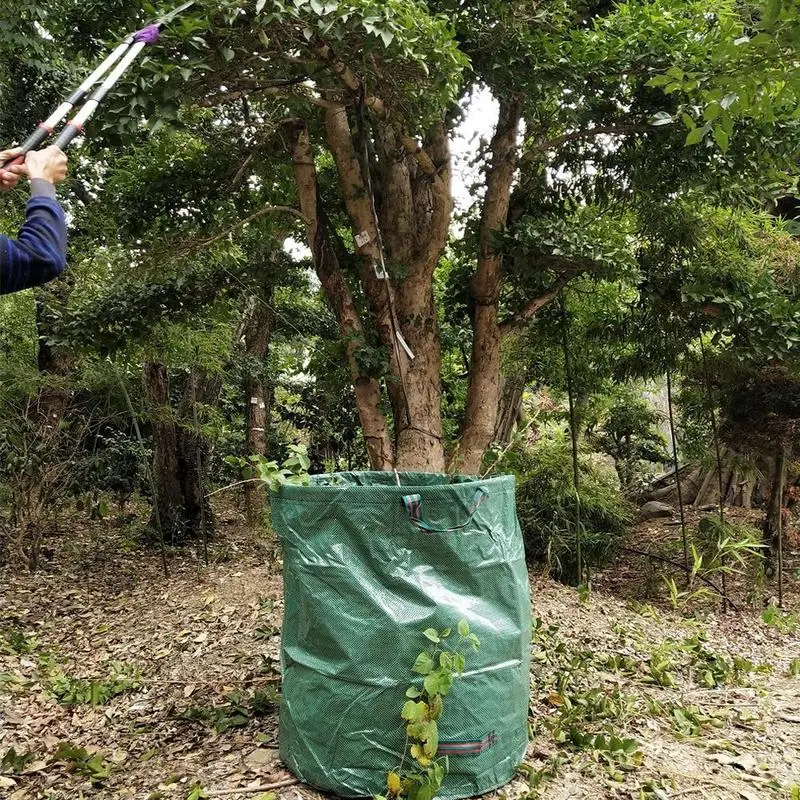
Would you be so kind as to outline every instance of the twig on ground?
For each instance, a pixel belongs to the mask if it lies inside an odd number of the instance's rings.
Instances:
[[[214,797],[241,794],[252,794],[297,785],[301,782],[297,779],[288,779],[270,784],[242,787],[232,789],[206,790],[206,797]]]

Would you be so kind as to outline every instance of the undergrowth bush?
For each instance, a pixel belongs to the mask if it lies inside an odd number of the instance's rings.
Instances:
[[[576,560],[576,508],[573,480],[571,442],[565,430],[560,428],[545,428],[534,445],[515,444],[498,463],[498,470],[515,473],[518,481],[517,509],[529,561],[546,564],[554,575],[568,577],[575,574]],[[581,514],[580,528],[584,561],[593,566],[601,566],[607,562],[632,524],[633,508],[622,496],[613,468],[605,466],[589,453],[583,452],[579,455]]]

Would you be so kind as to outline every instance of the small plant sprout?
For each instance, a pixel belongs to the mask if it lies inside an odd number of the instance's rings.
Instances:
[[[439,746],[439,732],[438,723],[444,711],[443,699],[451,689],[455,679],[463,674],[466,664],[466,657],[463,651],[470,647],[477,652],[480,646],[479,638],[470,631],[468,622],[462,619],[456,627],[457,639],[453,647],[448,641],[454,633],[451,628],[440,631],[430,628],[422,633],[431,644],[417,656],[411,671],[420,677],[406,691],[406,701],[401,711],[405,727],[406,739],[403,756],[397,769],[387,773],[387,795],[376,795],[374,800],[396,800],[401,797],[410,800],[432,800],[440,789],[447,772],[447,757],[437,757]],[[414,761],[410,769],[405,766],[409,756]]]

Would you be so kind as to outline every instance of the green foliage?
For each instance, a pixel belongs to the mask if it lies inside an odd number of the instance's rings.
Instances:
[[[644,757],[636,740],[611,735],[599,734],[595,735],[583,733],[578,728],[571,728],[567,735],[567,740],[575,749],[592,751],[593,755],[607,766],[607,771],[612,779],[621,780],[619,772],[635,770],[642,765]]]
[[[710,727],[715,722],[714,717],[704,713],[696,706],[691,705],[689,706],[675,706],[671,708],[670,713],[671,720],[675,731],[680,737],[698,737]]]
[[[574,572],[575,548],[575,497],[572,485],[571,445],[563,430],[545,429],[539,439],[529,448],[515,447],[505,456],[498,468],[512,471],[518,478],[517,509],[529,559],[547,563],[556,574],[570,575]],[[632,510],[621,497],[614,480],[586,455],[582,455],[580,460],[582,541],[584,557],[591,565],[602,565],[613,555],[616,546],[628,531],[632,521]]]
[[[460,84],[461,73],[468,61],[459,48],[453,31],[446,16],[431,14],[427,3],[404,0],[348,0],[344,2],[329,2],[325,0],[295,0],[288,2],[280,1],[267,4],[256,2],[257,13],[265,9],[264,22],[272,24],[286,24],[288,20],[297,45],[312,45],[329,41],[335,48],[353,52],[354,46],[361,49],[364,68],[368,81],[378,81],[381,75],[370,65],[370,56],[391,64],[397,79],[410,83],[416,79],[426,86],[424,102],[434,109],[442,109],[455,100]]]
[[[642,464],[665,464],[670,458],[663,435],[656,428],[663,421],[661,416],[644,397],[633,388],[623,387],[612,395],[611,405],[599,424],[590,435],[590,441],[594,447],[612,457],[623,489],[630,493],[635,487],[635,481],[642,473]]]
[[[186,720],[203,723],[212,727],[219,735],[231,729],[245,727],[255,720],[263,717],[274,712],[280,700],[280,696],[278,692],[271,688],[256,690],[252,693],[240,692],[231,692],[226,697],[226,704],[219,706],[203,707],[195,706],[188,708],[180,714],[181,718]]]
[[[784,634],[795,634],[800,628],[800,621],[796,615],[782,611],[776,605],[769,605],[762,613],[761,618],[764,623]]]
[[[0,630],[0,652],[13,653],[19,655],[26,655],[35,652],[40,646],[39,641],[33,636],[27,633],[17,626],[3,626]]]
[[[90,754],[85,747],[76,745],[71,742],[65,741],[59,744],[55,752],[54,759],[63,764],[69,770],[85,777],[96,787],[101,786],[111,776],[111,766],[100,753]]]
[[[79,481],[79,487],[82,492],[110,492],[114,497],[120,512],[133,494],[144,490],[147,465],[144,459],[146,455],[135,437],[121,430],[109,429],[97,434],[93,443],[92,451],[87,454]],[[107,511],[98,515],[101,519]]]
[[[202,800],[209,796],[200,782],[195,782],[190,788],[188,793],[186,796],[186,800]]]
[[[454,632],[449,628],[440,631],[432,628],[423,631],[424,637],[432,644],[418,655],[411,671],[421,677],[421,682],[415,681],[406,692],[407,700],[402,708],[401,716],[405,723],[406,742],[400,766],[387,775],[387,797],[414,800],[432,800],[439,790],[447,771],[447,758],[436,758],[439,744],[438,723],[444,711],[444,697],[449,693],[455,679],[463,674],[467,658],[461,650],[468,646],[477,651],[481,645],[478,637],[471,632],[467,621],[463,619],[457,623],[457,640],[453,645],[448,641]],[[405,760],[409,753],[416,767],[410,770],[404,770]]]
[[[51,671],[45,680],[45,687],[61,704],[70,707],[86,704],[94,706],[106,705],[115,697],[137,688],[142,684],[138,669],[120,662],[111,662],[109,676],[101,680],[94,680],[71,677],[59,671]]]
[[[18,753],[12,745],[6,752],[0,762],[0,774],[19,774],[23,773],[27,766],[36,760],[36,754],[31,751],[27,751]]]
[[[245,481],[256,480],[260,481],[272,492],[277,492],[282,485],[310,485],[310,478],[308,471],[310,465],[306,445],[294,444],[289,446],[289,455],[282,465],[258,455],[253,455],[246,459],[232,456],[225,458],[226,463],[240,468],[242,476]]]

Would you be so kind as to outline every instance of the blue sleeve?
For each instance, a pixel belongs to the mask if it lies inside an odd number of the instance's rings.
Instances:
[[[7,294],[43,284],[58,276],[66,268],[66,255],[67,235],[64,211],[54,199],[46,196],[34,196],[28,203],[26,209],[26,220],[19,232],[16,241],[0,235],[0,294]]]

